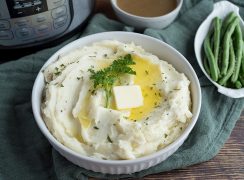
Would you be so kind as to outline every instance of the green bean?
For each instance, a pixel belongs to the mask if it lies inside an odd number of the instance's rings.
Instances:
[[[242,85],[240,81],[238,79],[235,83],[235,87],[238,89],[242,88]]]
[[[239,23],[239,19],[240,18],[236,17],[234,19],[229,25],[224,36],[223,47],[223,56],[222,60],[221,75],[226,75],[229,63],[229,48],[231,36],[233,33],[237,24]]]
[[[242,85],[243,87],[244,85],[244,77],[240,74],[239,73],[239,78],[238,78]]]
[[[207,55],[204,55],[203,62],[203,66],[208,75],[211,76],[209,65],[208,60],[206,56]],[[212,28],[209,32],[210,46],[211,49],[215,48],[214,47],[214,41],[213,34],[214,36],[214,31]]]
[[[242,58],[241,62],[242,60],[241,65],[242,69],[241,67],[242,70],[241,73],[243,73],[244,73],[244,41],[243,41],[242,54]],[[243,74],[243,75],[244,75],[244,74]]]
[[[242,57],[243,45],[242,37],[242,33],[240,25],[238,24],[235,29],[234,33],[235,39],[235,43],[236,53],[235,51],[236,56],[236,60],[234,73],[232,75],[231,80],[233,83],[237,81],[240,70]]]
[[[222,30],[221,33],[221,39],[223,39],[225,33],[229,25],[233,20],[236,16],[235,12],[231,12],[231,14],[230,12],[224,20],[223,23],[221,30]]]
[[[218,75],[220,75],[220,72],[218,64],[219,55],[220,43],[220,35],[222,23],[222,20],[220,18],[216,17],[215,17],[213,21],[214,25],[214,31],[213,38],[214,44],[212,48],[214,52],[214,56],[217,63],[217,67]]]
[[[210,47],[213,51],[214,47],[214,29],[211,29],[213,30],[209,30],[211,31],[210,34]]]
[[[218,63],[219,50],[220,42],[220,34],[221,24],[222,20],[220,18],[216,17],[215,17],[213,21],[214,21],[214,39],[213,37],[214,41],[214,55],[215,59],[217,62]]]
[[[205,54],[203,60],[203,65],[205,70],[210,77],[211,75],[211,74],[209,66],[208,60]],[[214,47],[214,37],[213,39],[214,32],[212,28],[209,33],[210,43],[210,48],[213,49]]]
[[[206,56],[204,56],[203,64],[204,68],[208,75],[210,75],[210,70],[208,62]]]
[[[210,70],[211,78],[215,81],[219,80],[218,79],[218,75],[217,66],[216,59],[215,61],[213,53],[210,47],[210,39],[211,31],[209,31],[204,41],[204,50],[206,57],[207,57],[210,68]]]
[[[219,79],[223,77],[220,72],[221,65],[222,61],[222,49],[220,54],[219,52],[219,58],[218,62],[217,66],[218,64],[218,68],[219,72],[218,70]],[[221,48],[220,47],[220,49],[221,49]]]
[[[230,41],[230,54],[229,52],[230,56],[230,65],[228,69],[227,74],[223,77],[222,78],[221,80],[220,78],[219,84],[222,85],[226,84],[226,83],[233,73],[234,72],[235,64],[235,56],[233,44],[232,39]]]

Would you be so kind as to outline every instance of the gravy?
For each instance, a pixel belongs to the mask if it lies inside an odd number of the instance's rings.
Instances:
[[[177,6],[177,0],[117,0],[117,5],[123,10],[131,14],[138,15],[136,16],[151,17],[155,17],[164,15],[174,10]]]

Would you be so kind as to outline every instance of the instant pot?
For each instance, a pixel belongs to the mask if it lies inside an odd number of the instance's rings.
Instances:
[[[84,23],[92,11],[94,6],[94,0],[0,0],[0,48],[1,52],[4,51],[16,49],[20,49],[32,47],[38,47],[48,44],[64,37],[68,34],[72,32]]]

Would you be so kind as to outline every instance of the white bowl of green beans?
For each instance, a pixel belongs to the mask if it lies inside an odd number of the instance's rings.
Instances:
[[[219,93],[220,93],[233,98],[240,98],[244,97],[244,43],[243,39],[244,35],[244,23],[242,19],[239,14],[239,8],[235,5],[227,1],[222,1],[214,4],[213,10],[200,26],[196,34],[194,43],[195,53],[198,63],[201,69],[206,76],[217,88]]]

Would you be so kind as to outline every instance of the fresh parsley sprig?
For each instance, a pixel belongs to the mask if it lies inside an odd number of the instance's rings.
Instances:
[[[126,55],[122,57],[120,57],[116,60],[114,60],[112,64],[109,66],[103,69],[98,71],[94,71],[94,69],[89,69],[89,71],[91,74],[90,79],[93,80],[95,89],[99,88],[103,88],[105,90],[106,98],[106,108],[110,107],[109,106],[109,100],[111,96],[112,92],[112,88],[114,84],[118,81],[121,75],[126,74],[131,74],[136,75],[136,73],[130,66],[130,65],[134,65],[135,63],[133,60],[131,55],[129,54]]]

